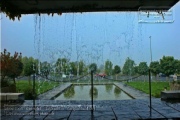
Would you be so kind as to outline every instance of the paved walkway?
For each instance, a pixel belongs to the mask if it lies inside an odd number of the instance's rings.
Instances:
[[[121,82],[117,83],[113,83],[120,88],[125,92],[131,96],[136,99],[149,99],[149,95],[143,92],[138,90],[126,85],[127,84],[125,84]]]
[[[64,83],[66,84],[62,84],[55,88],[51,90],[49,90],[49,91],[38,96],[38,99],[45,100],[50,100],[55,98],[53,97],[56,97],[62,93],[63,91],[64,93],[64,89],[65,90],[73,84],[70,83]]]
[[[159,99],[153,98],[152,101],[151,116],[150,111],[148,95],[144,93],[127,86],[122,83],[115,83],[115,85],[119,87],[125,91],[136,99],[128,100],[97,100],[93,101],[94,109],[92,113],[91,106],[92,101],[78,100],[50,100],[56,95],[63,92],[67,87],[71,86],[71,83],[66,83],[51,90],[39,96],[40,100],[35,100],[35,106],[36,108],[34,112],[33,108],[33,100],[27,100],[22,104],[12,106],[13,103],[9,103],[1,109],[1,118],[4,120],[14,120],[18,119],[27,120],[34,118],[38,120],[93,120],[91,119],[98,120],[127,120],[134,119],[132,120],[141,119],[164,119],[175,120],[180,119],[180,103],[170,103],[162,101]]]
[[[163,102],[159,99],[152,99],[152,114],[150,117],[149,101],[144,99],[135,99],[131,100],[122,100],[120,101],[116,100],[98,101],[94,101],[95,110],[94,111],[92,115],[90,108],[91,108],[91,101],[72,101],[50,100],[37,100],[35,101],[36,105],[35,118],[39,120],[90,120],[94,118],[94,120],[117,120],[144,119],[167,119],[171,120],[173,119],[175,120],[180,119],[180,103],[173,103],[175,104]],[[25,120],[32,119],[33,117],[32,105],[33,101],[27,100],[21,105],[17,108],[17,107],[12,110],[2,110],[1,118],[4,120],[12,120],[21,119]],[[6,106],[6,109],[11,107],[12,109],[12,106]],[[16,114],[19,113],[19,115]],[[94,117],[92,117],[93,114]]]

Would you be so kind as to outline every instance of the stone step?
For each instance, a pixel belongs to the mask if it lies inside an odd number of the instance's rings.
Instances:
[[[1,93],[0,96],[0,101],[24,101],[25,95],[24,97],[24,93]]]
[[[180,100],[180,90],[175,90],[177,91],[162,91],[161,94],[161,99],[164,100],[169,100],[173,99],[174,100],[175,99]]]

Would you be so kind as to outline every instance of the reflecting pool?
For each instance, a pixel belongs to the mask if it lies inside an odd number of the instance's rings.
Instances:
[[[93,96],[94,100],[118,100],[133,99],[118,87],[112,84],[107,84],[105,85],[94,85],[93,90]],[[57,97],[56,96],[55,100],[91,100],[91,85],[73,85],[70,87]]]

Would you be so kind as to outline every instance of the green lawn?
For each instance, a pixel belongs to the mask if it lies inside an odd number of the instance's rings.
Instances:
[[[57,82],[48,81],[40,82],[37,81],[35,82],[36,86],[35,85],[36,92],[38,95],[43,93],[61,84]],[[31,85],[29,85],[29,81],[27,80],[20,80],[16,82],[16,90],[19,92],[25,92],[28,88],[32,88],[32,82],[31,80]]]
[[[151,87],[152,93],[151,91],[152,96],[156,97],[160,97],[161,91],[163,91],[166,86],[168,91],[170,89],[169,82],[152,82]],[[126,84],[128,85],[135,88],[148,94],[149,94],[149,82],[130,82]]]

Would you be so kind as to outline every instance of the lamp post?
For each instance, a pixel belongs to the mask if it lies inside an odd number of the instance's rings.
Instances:
[[[151,96],[151,71],[149,66],[149,94],[150,108],[150,118],[152,116],[152,112],[151,109],[152,105]],[[152,55],[151,42],[151,36],[149,37],[150,39],[150,49],[151,61],[152,63]]]
[[[151,61],[152,63],[152,54],[151,41],[151,36],[149,37],[150,39],[150,49]]]
[[[33,119],[35,119],[35,93],[36,95],[35,90],[35,64],[33,62]]]

